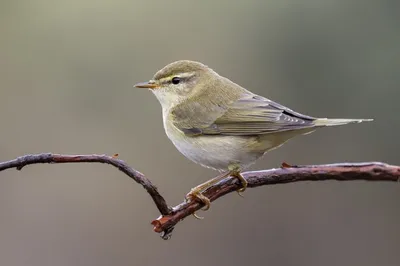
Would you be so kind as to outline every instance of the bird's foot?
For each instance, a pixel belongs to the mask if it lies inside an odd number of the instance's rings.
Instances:
[[[205,191],[210,187],[226,177],[231,173],[229,172],[225,172],[212,179],[193,188],[191,190],[185,197],[186,201],[191,201],[196,200],[204,204],[205,207],[203,208],[204,212],[210,208],[210,202],[209,198],[208,198],[202,194]],[[191,214],[198,219],[203,219],[203,218],[196,215],[196,213]]]
[[[211,204],[209,199],[201,193],[201,190],[194,188],[185,196],[185,199],[190,202],[191,201],[198,201],[204,204],[204,206],[202,209],[203,211],[207,211],[210,207]],[[195,211],[192,215],[196,218],[199,219],[203,219],[203,217],[198,216]]]
[[[248,185],[248,182],[243,176],[238,169],[235,169],[230,172],[230,175],[239,179],[239,180],[242,184],[242,188],[238,189],[237,192],[239,195],[239,196],[243,197],[243,194],[242,194],[246,189]]]

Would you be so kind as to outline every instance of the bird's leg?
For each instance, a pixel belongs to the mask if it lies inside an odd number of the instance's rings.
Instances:
[[[196,199],[202,202],[205,206],[203,209],[205,211],[209,209],[210,207],[210,200],[205,196],[201,193],[211,186],[217,183],[226,177],[231,173],[229,172],[224,172],[216,177],[193,188],[191,190],[186,196],[186,200],[192,200]],[[193,215],[197,218],[200,218],[199,217],[194,213]]]
[[[237,191],[240,196],[242,196],[242,194],[241,193],[245,191],[247,187],[248,183],[248,182],[242,175],[238,166],[233,166],[229,167],[230,172],[229,174],[234,177],[238,178],[239,180],[242,184],[242,188],[241,188],[238,190]]]
[[[237,191],[240,196],[242,196],[241,193],[245,191],[247,187],[248,183],[246,179],[242,176],[240,172],[240,168],[233,166],[234,167],[229,167],[229,171],[225,172],[210,180],[199,185],[194,188],[192,188],[190,192],[186,195],[185,199],[189,201],[191,200],[195,200],[196,199],[202,202],[205,206],[203,209],[205,211],[209,209],[210,207],[210,199],[203,195],[202,192],[203,192],[208,188],[230,175],[237,178],[241,181],[243,187],[238,190]],[[201,217],[199,217],[195,212],[192,214],[195,218],[200,219],[204,219]]]

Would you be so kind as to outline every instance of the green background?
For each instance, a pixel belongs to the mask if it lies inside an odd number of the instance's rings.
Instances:
[[[400,60],[400,1],[356,0],[183,1],[99,1],[1,0],[0,8],[0,160],[5,161],[27,153],[49,152],[74,154],[119,153],[120,157],[152,180],[171,205],[179,204],[190,188],[216,175],[213,171],[190,162],[173,147],[163,130],[160,104],[150,92],[133,88],[132,84],[150,79],[156,71],[172,61],[187,59],[200,61],[246,88],[305,114],[322,117],[355,118],[374,118],[375,122],[320,130],[310,135],[297,138],[265,156],[251,169],[266,169],[280,166],[283,161],[294,164],[375,161],[399,164]],[[311,182],[263,187],[246,191],[244,200],[233,193],[215,202],[209,211],[198,213],[206,218],[201,221],[189,217],[177,227],[170,241],[163,241],[152,230],[151,221],[159,215],[148,194],[129,178],[110,166],[94,164],[74,165],[38,165],[24,168],[21,172],[10,170],[0,173],[0,264],[9,266],[168,265],[325,265],[400,265],[400,186],[394,183],[340,182]]]

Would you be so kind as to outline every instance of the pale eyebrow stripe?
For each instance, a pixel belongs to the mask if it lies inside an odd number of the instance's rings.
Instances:
[[[187,73],[181,73],[178,75],[177,76],[182,78],[186,78],[194,76],[195,72],[191,72]]]
[[[161,83],[168,82],[174,77],[187,78],[194,76],[195,72],[190,72],[186,73],[180,73],[173,75],[163,78],[159,81],[163,82]]]

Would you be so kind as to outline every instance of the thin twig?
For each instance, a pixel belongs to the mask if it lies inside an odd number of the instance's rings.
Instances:
[[[377,162],[372,162],[368,163],[346,163],[321,165],[291,166],[283,163],[282,168],[267,170],[247,172],[242,173],[248,182],[248,188],[266,185],[270,185],[289,183],[303,181],[322,181],[326,180],[349,181],[361,180],[368,181],[387,181],[398,182],[400,179],[400,166],[395,166]],[[169,208],[165,200],[160,194],[157,189],[143,174],[127,165],[124,161],[117,159],[116,156],[98,155],[63,155],[59,154],[43,153],[22,156],[10,161],[0,162],[0,171],[12,168],[20,170],[27,165],[45,163],[102,163],[109,164],[117,168],[124,173],[143,186],[150,195],[162,215],[152,222],[155,231],[161,234],[162,239],[169,239],[175,225],[188,216],[199,210],[203,207],[202,203],[195,201],[181,203],[173,208]],[[241,183],[234,177],[227,177],[227,178],[212,186],[202,193],[212,201],[237,190],[241,187]]]
[[[150,195],[161,214],[166,215],[170,214],[170,210],[165,200],[158,191],[157,187],[151,183],[151,181],[138,171],[132,168],[123,161],[116,158],[116,156],[98,155],[68,155],[45,153],[40,154],[31,154],[22,156],[10,161],[0,162],[0,171],[11,168],[15,168],[20,171],[24,166],[34,164],[47,163],[51,164],[56,163],[103,163],[111,165],[117,168],[135,181],[143,186]]]

